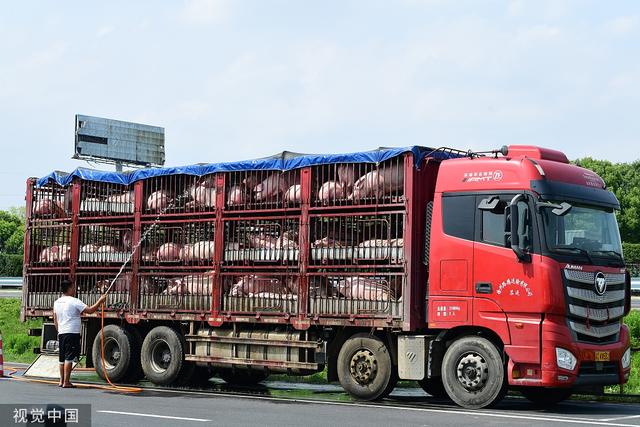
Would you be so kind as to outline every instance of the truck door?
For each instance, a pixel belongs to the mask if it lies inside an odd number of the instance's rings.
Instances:
[[[476,196],[477,205],[475,224],[474,267],[473,282],[475,322],[479,323],[505,323],[495,320],[501,316],[482,312],[496,306],[488,301],[494,301],[505,313],[511,343],[507,346],[511,349],[508,353],[511,358],[523,363],[540,363],[540,331],[541,319],[540,310],[536,308],[536,297],[540,298],[534,274],[533,262],[520,262],[511,248],[510,235],[510,203],[517,193],[481,195]],[[530,251],[534,252],[534,219],[527,198],[518,201],[519,231],[520,239]],[[500,325],[485,325],[495,330]]]

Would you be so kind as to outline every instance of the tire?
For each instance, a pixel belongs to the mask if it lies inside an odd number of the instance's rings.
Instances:
[[[567,399],[572,395],[572,389],[556,388],[532,387],[522,387],[520,390],[524,397],[539,407],[548,407],[559,403]]]
[[[396,387],[399,380],[399,378],[397,370],[397,366],[393,366],[392,369],[392,375],[388,385],[387,386],[382,394],[379,398],[380,399],[388,397],[393,391]]]
[[[451,399],[460,406],[470,409],[478,409],[492,406],[501,401],[507,391],[507,387],[504,363],[495,345],[485,338],[474,336],[466,336],[458,339],[450,345],[445,354],[442,365],[442,379],[445,390]]]
[[[92,351],[92,356],[96,372],[100,378],[106,381],[108,376],[109,380],[113,382],[119,382],[125,380],[130,371],[135,368],[136,361],[138,357],[134,338],[128,330],[118,325],[108,325],[103,328],[104,340],[104,350],[105,362],[103,368],[102,357],[102,333],[99,331],[94,340]]]
[[[345,342],[339,352],[337,363],[337,370],[339,381],[347,393],[355,399],[367,401],[375,400],[382,397],[393,389],[393,367],[389,350],[382,340],[366,333],[354,335]]]
[[[423,390],[432,397],[440,399],[450,399],[445,388],[442,381],[442,377],[435,377],[431,378],[426,378],[417,382]]]
[[[142,368],[146,377],[153,383],[157,385],[169,385],[175,383],[178,379],[185,363],[182,340],[178,332],[171,328],[164,326],[157,326],[148,333],[143,342],[141,352],[141,356]]]
[[[223,368],[218,371],[218,375],[227,383],[231,385],[244,386],[248,386],[255,385],[267,379],[269,374],[263,371],[250,370],[246,369],[241,369]]]

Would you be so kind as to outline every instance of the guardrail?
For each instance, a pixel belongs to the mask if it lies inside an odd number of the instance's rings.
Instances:
[[[21,277],[0,277],[0,288],[21,288],[23,284],[23,278]]]

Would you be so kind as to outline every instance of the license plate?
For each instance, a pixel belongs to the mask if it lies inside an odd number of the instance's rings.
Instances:
[[[603,362],[610,361],[610,352],[608,351],[595,351],[595,361],[598,362]]]

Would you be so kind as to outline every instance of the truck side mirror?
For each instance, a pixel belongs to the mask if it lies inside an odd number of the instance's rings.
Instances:
[[[511,202],[508,211],[509,211],[510,233],[509,231],[510,239],[510,245],[520,262],[531,262],[531,256],[528,252],[526,247],[525,236],[521,236],[519,232],[520,226],[520,219],[518,202],[524,199],[525,195],[519,194],[514,197]]]

